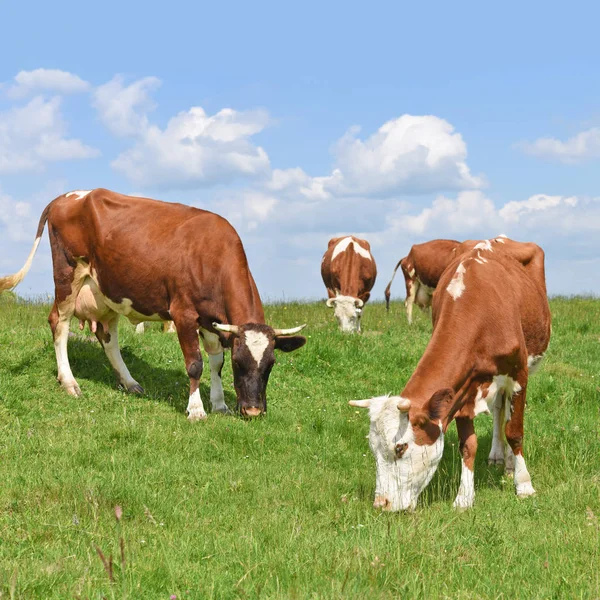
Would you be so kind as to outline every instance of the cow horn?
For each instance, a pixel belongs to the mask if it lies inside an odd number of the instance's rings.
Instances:
[[[216,330],[224,332],[233,333],[231,334],[238,335],[239,333],[239,326],[234,325],[224,324],[213,322],[213,326]]]
[[[398,410],[405,413],[409,411],[411,405],[411,401],[410,400],[405,398],[401,398],[397,405]]]
[[[273,329],[275,337],[276,336],[284,336],[293,335],[299,332],[305,327],[306,327],[306,323],[302,325],[293,328],[285,329]]]
[[[336,298],[328,298],[326,302],[326,306],[330,308],[333,307],[336,300]]]
[[[371,399],[365,399],[363,400],[353,400],[349,401],[349,405],[352,406],[362,408],[368,408],[370,407]]]
[[[361,308],[365,305],[364,304],[363,300],[357,298],[356,300],[355,298],[355,305],[357,308]]]

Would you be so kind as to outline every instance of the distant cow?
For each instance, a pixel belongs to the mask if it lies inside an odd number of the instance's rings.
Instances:
[[[394,270],[392,278],[385,289],[386,307],[389,311],[391,286],[398,268],[401,268],[406,283],[406,294],[405,305],[409,324],[412,324],[412,310],[414,304],[424,309],[430,306],[433,293],[444,270],[456,256],[456,249],[462,244],[456,240],[437,239],[427,242],[413,245],[408,255],[399,261]]]
[[[477,445],[472,419],[479,414],[493,412],[493,439],[489,463],[505,463],[506,474],[514,474],[516,495],[523,497],[535,494],[523,455],[523,422],[528,376],[539,364],[548,346],[551,329],[551,317],[546,294],[543,251],[536,245],[515,242],[503,237],[476,243],[471,250],[455,259],[443,274],[433,298],[433,334],[424,354],[400,396],[388,396],[350,402],[351,406],[369,407],[371,423],[369,441],[377,463],[375,506],[392,511],[414,509],[420,494],[433,476],[442,456],[444,434],[450,422],[456,420],[462,458],[461,484],[453,506],[459,509],[472,507],[474,500],[474,464]]]
[[[176,329],[173,321],[165,321],[163,324],[163,333],[176,333]],[[145,326],[144,322],[136,324],[135,331],[138,334],[143,334],[145,331]]]
[[[184,205],[128,196],[102,189],[90,191],[74,191],[58,197],[45,208],[41,216],[33,248],[23,268],[17,274],[0,279],[0,290],[12,288],[22,280],[29,269],[47,220],[53,260],[55,300],[48,320],[53,334],[60,384],[71,394],[77,396],[81,393],[70,367],[66,350],[71,316],[90,323],[122,385],[130,392],[143,392],[142,388],[132,377],[122,359],[118,344],[118,321],[121,314],[134,322],[172,320],[175,325],[190,380],[190,391],[187,412],[190,421],[207,418],[198,386],[203,367],[199,344],[198,330],[209,358],[211,377],[210,399],[214,412],[227,412],[221,379],[224,346],[231,348],[234,384],[240,411],[244,416],[255,416],[266,412],[266,386],[275,358],[274,350],[293,351],[305,344],[306,338],[295,335],[303,326],[285,330],[275,329],[265,324],[263,308],[240,238],[228,221],[213,213]]]
[[[332,238],[328,244],[328,248],[323,257],[320,271],[328,293],[327,307],[334,308],[334,313],[342,331],[349,332],[360,332],[360,321],[363,307],[370,297],[370,291],[375,283],[377,272],[376,265],[370,250],[370,245],[367,241],[351,236]]]

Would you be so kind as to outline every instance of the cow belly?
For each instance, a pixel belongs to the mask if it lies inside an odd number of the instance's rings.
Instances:
[[[418,280],[418,287],[417,292],[415,298],[415,302],[418,306],[422,308],[428,308],[431,304],[432,296],[435,289],[427,286]]]
[[[89,321],[93,323],[101,322],[107,319],[113,311],[107,305],[102,294],[99,289],[95,281],[90,277],[86,277],[75,302],[75,316],[82,321]]]

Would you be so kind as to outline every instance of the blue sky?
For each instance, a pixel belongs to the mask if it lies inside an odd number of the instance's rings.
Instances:
[[[259,289],[265,299],[324,297],[319,268],[329,237],[347,232],[370,240],[380,274],[372,297],[380,299],[394,265],[414,243],[438,237],[483,238],[505,233],[517,240],[537,241],[546,251],[548,285],[550,293],[600,293],[600,177],[600,44],[596,41],[600,8],[590,2],[557,6],[547,3],[329,3],[233,2],[207,5],[175,1],[159,7],[140,3],[16,3],[0,9],[0,273],[5,274],[21,268],[30,247],[41,210],[56,195],[74,189],[100,187],[195,205],[218,212],[232,221],[243,239]],[[19,293],[26,294],[52,292],[51,262],[46,241]]]

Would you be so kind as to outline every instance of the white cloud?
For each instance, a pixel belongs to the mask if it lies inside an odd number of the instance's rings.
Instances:
[[[537,194],[523,201],[510,201],[499,211],[499,215],[507,222],[518,222],[523,216],[557,207],[561,205],[573,207],[577,205],[578,201],[577,197],[550,196],[543,194]]]
[[[147,77],[134,82],[126,87],[122,76],[117,75],[112,80],[96,89],[93,94],[93,106],[97,109],[100,120],[115,136],[129,136],[143,134],[149,127],[147,113],[154,109],[154,104],[149,94],[162,84],[157,77]]]
[[[0,189],[0,231],[2,231],[2,238],[6,238],[13,242],[32,241],[32,229],[31,224],[35,217],[33,217],[30,203],[15,200],[10,196],[4,193]]]
[[[595,127],[579,133],[563,142],[554,138],[540,138],[532,142],[522,142],[515,145],[525,153],[547,159],[554,160],[567,164],[574,164],[586,161],[600,158],[600,128]]]
[[[263,129],[268,124],[268,115],[263,111],[250,111],[240,112],[230,109],[224,109],[209,117],[201,107],[194,107],[171,118],[164,130],[154,125],[149,125],[132,148],[121,154],[112,162],[112,166],[138,185],[173,189],[188,188],[229,181],[239,176],[255,176],[268,172],[269,158],[262,148],[254,145],[249,138]]]
[[[61,94],[69,94],[85,92],[91,88],[90,84],[77,76],[71,73],[57,69],[45,69],[42,68],[31,71],[20,71],[14,78],[16,83],[7,89],[7,94],[10,98],[17,99],[44,91],[49,91]]]
[[[58,96],[47,100],[38,95],[24,106],[13,108],[0,114],[0,173],[10,173],[40,169],[47,163],[66,160],[91,158],[99,155],[98,151],[84,144],[80,140],[66,137],[67,128],[60,111],[61,100]]]
[[[342,195],[372,195],[389,196],[401,193],[424,193],[447,190],[479,189],[485,183],[482,177],[473,176],[466,163],[467,149],[461,135],[446,121],[434,116],[415,116],[406,114],[383,124],[375,134],[363,141],[357,137],[358,128],[353,128],[334,145],[335,169],[323,183],[326,190]]]

